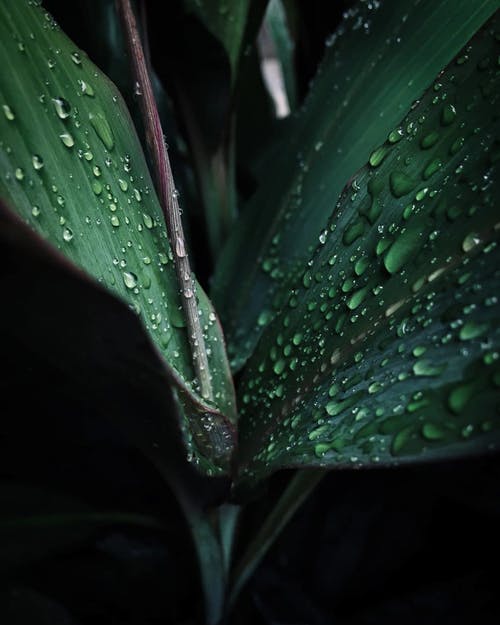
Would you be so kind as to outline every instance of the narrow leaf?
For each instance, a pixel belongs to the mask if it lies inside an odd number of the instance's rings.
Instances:
[[[234,368],[239,368],[251,352],[264,328],[283,303],[283,294],[293,283],[318,241],[318,236],[349,177],[366,162],[374,148],[386,139],[413,102],[499,5],[497,0],[459,0],[453,4],[453,12],[446,0],[413,2],[390,0],[382,3],[359,2],[348,12],[339,32],[327,40],[326,55],[305,104],[267,162],[259,188],[246,207],[243,217],[224,250],[214,281],[213,295],[228,336],[228,350]]]
[[[460,53],[386,141],[374,151],[368,164],[353,177],[335,208],[315,250],[280,313],[265,331],[246,369],[241,386],[241,472],[245,479],[256,480],[284,466],[371,466],[436,459],[496,449],[499,439],[500,333],[498,219],[499,119],[498,18],[491,20]]]

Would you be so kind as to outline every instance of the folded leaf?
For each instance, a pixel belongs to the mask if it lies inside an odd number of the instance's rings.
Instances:
[[[304,106],[271,155],[257,192],[250,201],[239,224],[224,250],[215,277],[213,295],[228,337],[228,350],[234,368],[239,368],[250,354],[265,326],[283,303],[283,297],[317,243],[319,234],[349,177],[366,162],[372,150],[386,138],[414,101],[499,5],[497,0],[460,0],[453,3],[453,11],[445,0],[424,0],[418,3],[390,0],[382,3],[359,2],[347,14],[339,31],[326,42],[327,52]]]
[[[496,449],[500,440],[500,348],[499,259],[498,181],[500,136],[498,50],[500,18],[494,18],[472,39],[385,142],[372,153],[368,164],[353,177],[335,208],[315,250],[280,313],[266,329],[245,370],[240,390],[242,409],[240,421],[241,478],[255,481],[285,466],[369,466],[436,459]]]
[[[181,307],[178,285],[161,210],[136,135],[122,99],[114,87],[59,29],[49,14],[33,3],[8,0],[0,5],[0,61],[5,69],[0,76],[0,197],[6,198],[24,220],[72,261],[127,303],[141,319],[154,342],[166,359],[170,374],[187,400],[186,427],[194,438],[194,456],[207,456],[210,463],[226,464],[231,451],[235,410],[231,380],[226,362],[222,334],[213,310],[200,287],[191,295],[197,298],[210,352],[209,359],[217,405],[209,405],[199,397],[194,380],[191,355]],[[183,241],[177,241],[175,253],[184,253]],[[212,442],[213,433],[220,430],[224,433]]]
[[[229,3],[225,0],[218,0],[202,3],[195,0],[184,0],[187,11],[194,13],[203,22],[206,27],[223,45],[229,60],[234,81],[234,76],[241,51],[241,46],[243,41],[249,8],[249,0],[235,0]]]

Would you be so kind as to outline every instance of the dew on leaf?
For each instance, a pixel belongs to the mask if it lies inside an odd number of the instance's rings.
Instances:
[[[13,111],[9,105],[3,103],[2,108],[5,116],[8,121],[12,121],[15,119],[15,115]]]
[[[89,120],[99,138],[107,149],[111,151],[114,147],[114,138],[113,133],[107,119],[102,112],[90,112],[89,115]]]
[[[443,108],[441,112],[441,122],[443,126],[447,126],[451,124],[455,121],[456,115],[456,111],[455,107],[451,104],[446,104]]]
[[[57,114],[60,119],[67,119],[70,115],[71,107],[68,101],[61,97],[57,97],[52,99],[53,104]]]
[[[459,338],[464,341],[473,339],[481,336],[486,333],[489,327],[487,323],[476,323],[472,321],[469,321],[462,326],[459,333]]]
[[[125,286],[129,289],[134,289],[137,285],[138,281],[137,276],[133,273],[128,271],[124,271],[123,274],[123,279]]]
[[[432,360],[428,359],[423,359],[416,362],[413,366],[413,372],[416,376],[420,376],[435,377],[440,376],[444,372],[446,368],[446,364],[435,364]]]
[[[72,135],[68,132],[65,132],[59,135],[59,136],[61,140],[66,147],[70,148],[74,146],[74,140]]]
[[[422,233],[420,228],[416,224],[412,227],[409,227],[401,234],[397,237],[388,250],[384,258],[384,265],[387,271],[392,274],[398,272],[418,250],[422,239]]]
[[[416,184],[415,181],[402,171],[393,171],[390,175],[390,185],[391,193],[397,198],[402,197],[410,192],[414,189]]]
[[[32,157],[32,164],[34,169],[38,171],[42,169],[44,166],[44,162],[40,155],[34,154]]]

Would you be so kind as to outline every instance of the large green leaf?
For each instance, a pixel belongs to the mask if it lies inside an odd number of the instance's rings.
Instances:
[[[498,66],[500,19],[493,19],[472,39],[385,142],[371,154],[369,164],[355,174],[337,204],[313,254],[280,313],[266,329],[245,370],[241,386],[240,455],[242,477],[256,480],[284,466],[369,466],[439,458],[494,449],[500,438],[500,302],[498,187],[500,124],[498,113],[500,74]]]
[[[2,111],[0,118],[0,192],[32,227],[66,256],[129,305],[141,319],[154,342],[165,358],[171,375],[185,397],[187,428],[194,436],[194,456],[221,456],[216,462],[226,462],[231,450],[232,422],[235,418],[232,384],[227,367],[221,330],[212,308],[200,287],[187,294],[197,298],[208,350],[216,405],[209,405],[198,396],[172,256],[161,211],[139,143],[123,101],[113,85],[61,31],[50,16],[34,3],[9,0],[0,5],[0,60],[4,68],[0,80],[0,96]],[[218,423],[227,440],[213,440],[213,422]],[[184,253],[182,241],[178,241],[176,253]]]
[[[381,3],[361,2],[348,12],[339,32],[327,42],[327,52],[306,102],[263,169],[266,173],[223,253],[216,275],[213,294],[228,336],[229,354],[235,368],[240,367],[255,345],[265,326],[283,303],[283,296],[317,243],[318,236],[349,177],[366,161],[372,150],[386,138],[413,102],[499,5],[497,0],[460,0],[453,3],[453,11],[446,0],[401,1],[391,0]]]

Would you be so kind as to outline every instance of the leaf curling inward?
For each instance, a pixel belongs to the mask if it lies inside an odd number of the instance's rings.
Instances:
[[[164,358],[179,391],[189,406],[181,420],[190,457],[203,467],[206,460],[215,472],[221,462],[227,467],[234,443],[235,401],[221,329],[212,306],[199,285],[196,290],[202,324],[210,351],[209,363],[215,389],[215,404],[209,404],[201,399],[194,384],[190,349],[180,305],[179,289],[162,215],[141,148],[124,102],[114,86],[62,32],[50,15],[34,3],[6,0],[0,4],[0,61],[7,70],[0,76],[0,194],[36,232],[131,308],[138,316]],[[199,412],[209,414],[231,438],[222,457],[211,458],[212,429],[203,428],[201,437],[197,421]]]

